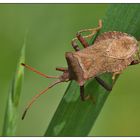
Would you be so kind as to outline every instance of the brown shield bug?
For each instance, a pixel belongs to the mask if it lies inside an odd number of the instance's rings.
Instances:
[[[87,99],[89,99],[88,98],[84,96],[84,85],[87,80],[91,78],[95,78],[98,82],[100,84],[107,90],[112,90],[112,86],[110,86],[104,81],[100,78],[98,76],[104,73],[108,72],[113,74],[112,79],[114,80],[116,75],[119,74],[126,68],[130,65],[138,64],[140,62],[140,58],[138,45],[138,41],[132,36],[122,32],[114,31],[105,32],[98,36],[96,38],[93,45],[89,45],[87,41],[86,42],[86,38],[90,38],[94,36],[102,27],[102,22],[103,21],[99,20],[98,27],[93,29],[88,29],[82,30],[77,33],[75,38],[72,41],[72,46],[75,50],[77,52],[66,52],[65,56],[67,61],[68,67],[66,68],[56,68],[56,70],[64,72],[63,73],[63,74],[59,76],[49,76],[42,73],[27,65],[22,63],[22,65],[36,73],[44,77],[49,78],[56,78],[57,80],[53,83],[50,85],[44,90],[38,94],[30,101],[23,114],[22,119],[24,119],[26,113],[29,108],[40,95],[44,94],[47,90],[51,88],[55,85],[62,82],[67,82],[71,80],[74,80],[79,84],[80,88],[80,94],[81,98],[83,101]],[[77,43],[78,39],[83,46],[85,48],[81,50],[80,49]],[[82,36],[83,31],[84,32],[90,32],[90,34],[86,36]]]

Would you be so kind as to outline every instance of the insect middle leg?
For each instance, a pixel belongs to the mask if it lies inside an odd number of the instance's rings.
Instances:
[[[88,100],[90,97],[90,95],[85,96],[84,93],[84,85],[82,86],[80,86],[80,96],[82,101]]]
[[[105,81],[98,77],[95,77],[96,81],[108,91],[111,91],[112,89],[112,84],[111,86],[106,83]]]
[[[99,20],[98,27],[96,28],[90,29],[86,29],[78,31],[76,35],[76,38],[72,39],[72,44],[73,48],[77,51],[80,49],[76,42],[78,41],[76,40],[79,40],[85,49],[86,48],[89,46],[89,45],[87,41],[85,40],[88,38],[92,38],[102,27],[102,20]],[[92,32],[90,34],[86,36],[82,36],[83,31],[84,32]]]
[[[112,89],[112,84],[111,86],[106,83],[105,81],[98,77],[95,77],[96,81],[108,91],[111,91]],[[85,96],[84,93],[84,85],[82,86],[80,86],[80,96],[82,101],[89,100],[87,99],[92,99],[92,100],[94,104],[94,101],[92,97],[92,96],[89,95]]]

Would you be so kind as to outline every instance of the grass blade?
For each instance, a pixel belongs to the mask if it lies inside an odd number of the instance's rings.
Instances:
[[[4,124],[3,129],[3,134],[1,135],[6,136],[15,136],[17,124],[18,110],[18,108],[20,97],[22,85],[24,72],[24,67],[20,66],[22,65],[20,64],[25,62],[25,40],[23,46],[21,50],[21,54],[18,62],[16,72],[14,77],[12,81],[9,93],[7,103],[7,108],[6,108]]]
[[[103,88],[93,79],[88,82],[86,86],[86,93],[92,94],[94,98],[95,103],[94,104],[89,101],[85,102],[82,102],[79,97],[79,87],[74,81],[70,83],[70,84],[67,89],[64,96],[61,101],[52,119],[48,128],[45,133],[45,136],[87,136],[93,126],[109,94],[109,92],[108,92]],[[100,33],[102,32],[111,31],[119,31],[128,33],[134,36],[138,39],[140,39],[140,25],[140,5],[136,4],[112,4],[109,8],[103,21],[103,27]],[[108,83],[111,84],[112,82],[111,78],[111,74],[104,74],[100,76]]]

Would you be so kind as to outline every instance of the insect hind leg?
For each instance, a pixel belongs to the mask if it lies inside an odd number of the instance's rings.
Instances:
[[[130,65],[135,65],[140,63],[140,52],[138,51],[136,55],[137,55],[137,59],[132,61]]]
[[[140,63],[140,60],[133,60],[130,65],[135,65]]]

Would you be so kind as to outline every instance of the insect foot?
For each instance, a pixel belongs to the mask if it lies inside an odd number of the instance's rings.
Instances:
[[[80,86],[80,93],[81,101],[90,101],[94,104],[95,104],[95,100],[92,95],[84,95],[84,86]]]
[[[113,82],[114,81],[117,75],[121,74],[121,72],[114,72],[112,78]]]

